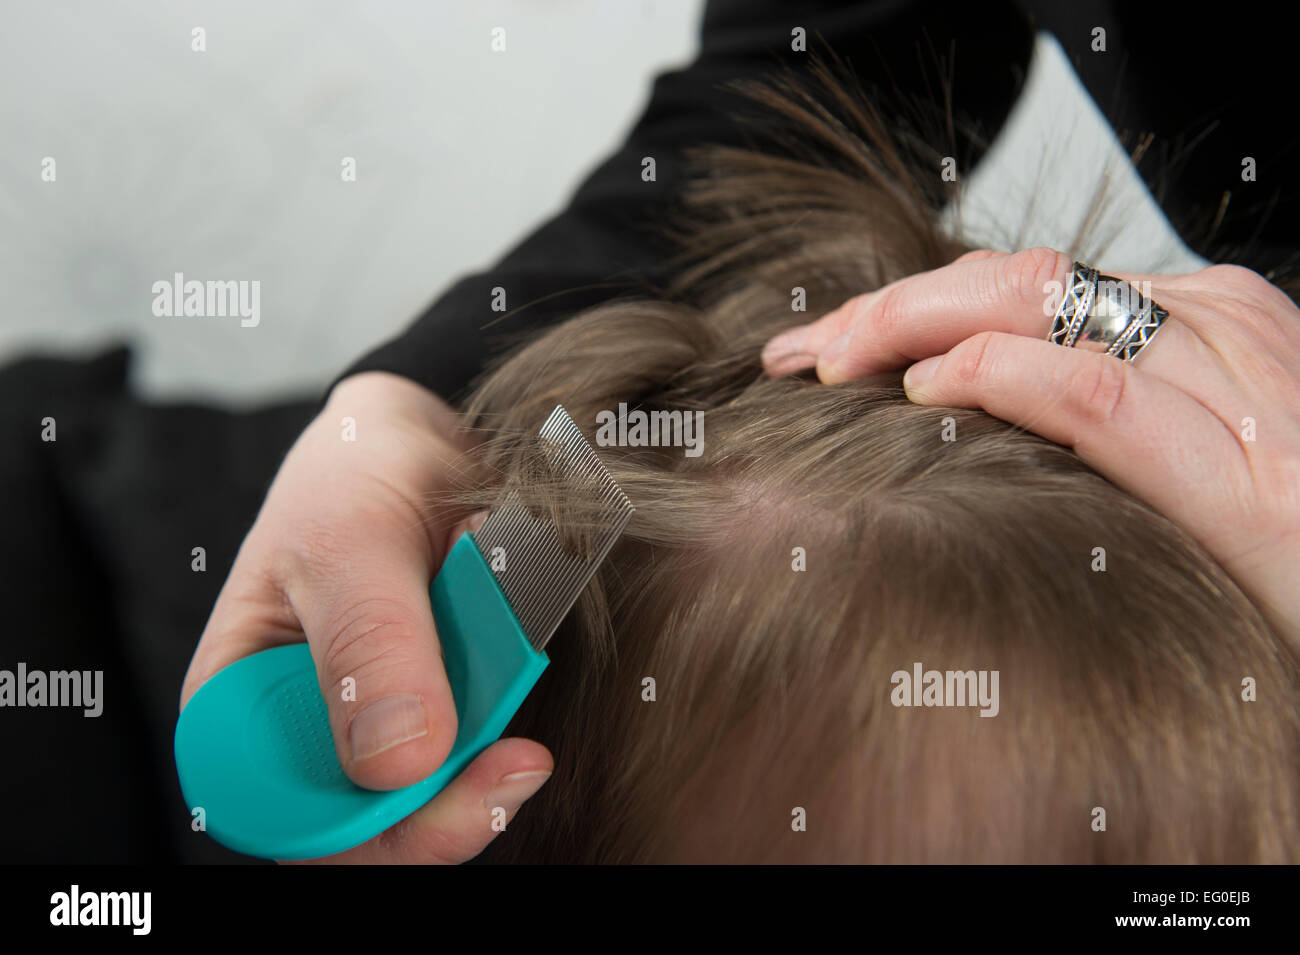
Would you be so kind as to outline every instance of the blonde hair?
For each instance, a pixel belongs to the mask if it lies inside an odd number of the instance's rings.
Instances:
[[[556,774],[482,858],[516,862],[772,861],[1225,863],[1298,861],[1300,732],[1296,662],[1228,575],[1183,530],[1093,472],[1073,452],[978,411],[921,407],[907,401],[896,374],[829,388],[806,376],[768,380],[758,358],[769,335],[897,278],[945,265],[964,249],[935,225],[942,194],[913,171],[931,168],[919,136],[899,146],[859,92],[819,65],[819,89],[786,80],[746,91],[771,109],[784,151],[706,149],[676,227],[688,247],[665,299],[617,301],[591,309],[512,352],[482,379],[465,407],[467,426],[485,439],[455,500],[460,513],[490,505],[510,486],[565,526],[582,527],[586,508],[542,463],[533,434],[553,405],[563,403],[591,440],[598,413],[619,408],[704,413],[704,454],[691,458],[675,447],[599,447],[602,459],[638,509],[624,535],[550,645],[551,665],[509,729],[552,748]],[[968,707],[895,707],[892,674],[918,663],[939,670],[1000,672],[1000,711],[991,719]],[[806,289],[808,316],[791,310],[793,287]],[[1243,701],[1245,679],[1258,685],[1259,702]]]

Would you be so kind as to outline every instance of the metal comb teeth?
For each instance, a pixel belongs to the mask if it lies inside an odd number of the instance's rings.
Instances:
[[[593,529],[582,538],[582,553],[574,556],[555,523],[534,517],[513,489],[490,513],[474,538],[531,645],[541,651],[621,534],[635,509],[563,407],[557,405],[539,431],[552,471],[562,476],[570,494],[580,495],[582,524]]]

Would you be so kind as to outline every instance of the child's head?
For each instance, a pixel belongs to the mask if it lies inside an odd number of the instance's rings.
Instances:
[[[962,248],[935,228],[932,201],[865,111],[851,117],[860,135],[837,124],[857,100],[830,86],[825,117],[797,90],[763,94],[807,136],[822,135],[827,161],[720,151],[690,195],[692,259],[669,302],[622,301],[593,309],[516,351],[478,386],[466,411],[489,438],[465,505],[488,506],[507,483],[572,523],[585,506],[542,480],[533,433],[556,403],[566,405],[638,512],[548,650],[553,662],[510,728],[553,749],[557,771],[485,857],[502,861],[1226,862],[1295,861],[1300,854],[1300,681],[1292,658],[1228,576],[1181,530],[1093,472],[1072,452],[982,413],[910,404],[895,374],[848,386],[763,377],[758,351],[768,336],[892,279],[948,263]],[[674,446],[604,445],[597,432],[624,404],[630,412],[675,411],[703,423]],[[911,685],[915,668],[949,674],[941,686]]]

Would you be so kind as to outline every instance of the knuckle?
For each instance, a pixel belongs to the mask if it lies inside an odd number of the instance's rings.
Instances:
[[[964,341],[955,348],[946,364],[951,363],[951,375],[956,384],[965,389],[977,389],[991,379],[993,362],[996,352],[997,333],[989,331],[979,333]]]
[[[882,290],[871,319],[871,332],[873,336],[888,340],[897,334],[907,321],[901,283],[895,283]]]
[[[1129,380],[1130,370],[1128,364],[1111,356],[1097,355],[1074,374],[1067,391],[1074,403],[1076,412],[1092,424],[1103,426],[1114,422],[1124,402]]]
[[[445,825],[430,825],[421,821],[419,813],[403,820],[386,830],[377,837],[376,845],[384,859],[400,864],[459,864],[478,854],[480,848],[466,832],[448,831]]]
[[[336,680],[348,675],[356,675],[360,670],[380,664],[395,654],[403,651],[414,628],[407,614],[392,602],[379,598],[367,598],[349,604],[334,617],[328,633],[321,665],[324,672]]]
[[[1270,283],[1256,272],[1246,267],[1235,264],[1214,264],[1203,270],[1202,275],[1206,278],[1213,281],[1216,286],[1233,290],[1258,290],[1265,287],[1271,287]]]
[[[469,832],[461,830],[451,830],[443,826],[439,826],[427,832],[422,840],[424,853],[437,862],[448,864],[459,864],[477,855],[482,850],[482,840]]]
[[[836,335],[856,327],[865,321],[869,317],[873,292],[867,292],[855,296],[847,300],[841,308],[822,319],[829,334]]]
[[[305,520],[296,529],[294,543],[283,551],[290,565],[284,571],[298,578],[329,574],[346,551],[343,536],[329,521]]]
[[[1218,264],[1207,268],[1198,274],[1210,283],[1211,301],[1221,308],[1223,297],[1230,297],[1245,307],[1237,310],[1234,319],[1248,324],[1258,331],[1266,332],[1278,328],[1280,316],[1295,312],[1296,305],[1283,291],[1257,272],[1243,266],[1232,264]]]
[[[1005,286],[1006,298],[1038,301],[1050,284],[1068,281],[1072,264],[1069,256],[1048,247],[1034,247],[1016,252],[1007,257],[1002,267],[1002,280]]]

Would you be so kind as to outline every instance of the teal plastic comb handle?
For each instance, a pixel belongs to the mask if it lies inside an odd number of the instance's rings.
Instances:
[[[194,694],[179,717],[175,736],[175,756],[182,792],[192,813],[201,807],[208,834],[232,850],[259,857],[286,860],[316,858],[340,852],[369,840],[427,803],[502,733],[550,660],[532,648],[470,533],[456,542],[430,589],[434,617],[458,717],[458,734],[448,759],[430,777],[404,789],[380,792],[362,788],[349,781],[339,764],[314,662],[305,643],[279,647],[244,658],[217,673]]]

